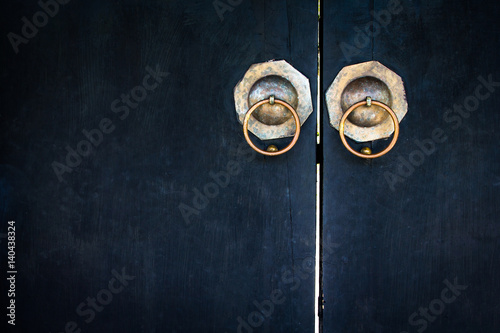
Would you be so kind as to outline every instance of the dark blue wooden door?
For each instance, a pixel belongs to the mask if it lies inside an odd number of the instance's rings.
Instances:
[[[440,332],[499,332],[500,264],[500,155],[497,146],[499,140],[500,116],[497,111],[500,100],[500,27],[498,23],[500,8],[498,1],[408,1],[404,0],[362,1],[325,1],[323,5],[323,94],[343,66],[374,60],[379,61],[401,76],[405,84],[409,110],[401,125],[401,133],[395,148],[386,155],[372,161],[365,161],[350,154],[342,145],[338,132],[328,125],[327,113],[323,112],[323,143],[324,161],[323,184],[323,241],[336,245],[323,263],[323,286],[325,306],[323,317],[324,332],[332,333],[349,332]],[[380,151],[388,144],[387,140],[372,142],[372,151]],[[363,145],[351,142],[359,150]]]
[[[7,275],[8,252],[7,245],[8,221],[15,221],[15,297],[6,296],[11,282],[2,278],[2,327],[20,332],[314,332],[314,297],[316,141],[315,114],[304,125],[299,141],[292,151],[274,159],[255,154],[245,142],[234,108],[233,88],[252,64],[282,58],[310,79],[312,97],[316,96],[317,58],[317,2],[309,1],[222,0],[218,1],[31,1],[2,3],[2,84],[0,182],[1,275]],[[7,323],[6,309],[11,299],[15,299],[15,327]]]

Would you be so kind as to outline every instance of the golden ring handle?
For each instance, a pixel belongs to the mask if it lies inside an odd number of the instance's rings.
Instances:
[[[390,107],[383,103],[375,100],[367,99],[368,100],[361,101],[351,106],[344,114],[340,121],[339,127],[339,131],[341,139],[345,147],[353,154],[359,157],[367,159],[372,159],[380,157],[384,155],[392,149],[396,143],[399,133],[399,122],[395,113]],[[350,113],[354,111],[357,107],[365,105],[370,105],[370,103],[377,106],[381,107],[387,111],[391,117],[393,121],[394,125],[394,134],[392,140],[386,149],[378,153],[369,155],[358,152],[351,148],[347,142],[344,133],[344,128],[345,122]]]
[[[283,154],[288,151],[294,146],[297,141],[300,134],[300,120],[298,115],[294,108],[290,105],[284,101],[274,98],[274,95],[269,98],[258,102],[251,107],[247,112],[244,119],[243,124],[243,130],[245,138],[247,142],[253,149],[261,154],[269,156],[275,156]],[[296,129],[294,136],[291,142],[288,146],[281,150],[277,151],[266,151],[258,148],[250,139],[248,132],[248,123],[251,115],[257,108],[266,103],[272,104],[276,103],[285,106],[292,114],[295,121]]]

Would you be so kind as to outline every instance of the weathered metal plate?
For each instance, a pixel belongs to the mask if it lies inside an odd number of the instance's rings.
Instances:
[[[238,83],[234,89],[235,106],[238,120],[242,125],[246,112],[257,102],[256,97],[261,100],[268,98],[273,94],[277,98],[285,101],[294,107],[299,116],[301,125],[305,122],[313,110],[309,80],[292,66],[284,60],[272,61],[252,65],[245,74],[242,80]],[[295,124],[290,112],[277,105],[266,105],[252,114],[249,121],[249,131],[262,140],[267,140],[294,136],[295,130]]]
[[[379,102],[380,101],[390,106],[397,116],[399,122],[401,122],[407,112],[408,108],[404,86],[401,77],[377,61],[370,61],[363,63],[344,67],[339,73],[327,91],[326,96],[326,100],[329,116],[331,126],[338,130],[340,120],[345,111],[346,101],[353,104],[366,98],[365,94],[370,94],[373,99],[377,101],[377,96],[380,95]],[[348,137],[358,142],[364,142],[387,138],[394,132],[394,125],[390,117],[385,116],[385,112],[373,107],[357,110],[358,114],[356,118],[350,118],[354,113],[354,111],[346,121],[344,133]],[[361,83],[353,86],[362,90],[360,93],[349,91],[348,97],[343,94],[346,89],[350,90],[354,89],[351,83],[357,80]],[[369,90],[377,87],[386,86],[389,90],[383,89],[379,92]],[[369,116],[370,108],[373,108],[373,120]],[[369,81],[378,81],[380,80],[381,84],[370,84]],[[355,100],[350,100],[354,97]]]

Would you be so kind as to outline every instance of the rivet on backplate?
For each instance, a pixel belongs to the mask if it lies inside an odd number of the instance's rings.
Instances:
[[[363,147],[360,152],[365,155],[370,155],[372,154],[372,150],[368,147]]]
[[[273,145],[269,145],[266,150],[269,152],[277,152],[279,149],[278,150],[277,146]]]

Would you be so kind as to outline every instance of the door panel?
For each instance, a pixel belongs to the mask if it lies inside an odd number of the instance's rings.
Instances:
[[[59,6],[57,13],[26,43],[20,43],[17,55],[7,37],[2,45],[7,58],[2,66],[1,159],[2,204],[0,233],[7,233],[7,221],[16,221],[17,297],[17,331],[158,332],[231,332],[256,330],[263,332],[313,332],[314,326],[315,188],[315,113],[304,125],[297,145],[281,157],[265,157],[255,154],[246,144],[234,109],[233,88],[252,64],[273,59],[285,59],[310,79],[312,97],[316,95],[317,5],[315,1],[258,1],[170,1],[72,2]],[[30,18],[41,9],[35,0],[25,4],[3,4],[2,32],[21,34],[23,16]],[[8,254],[2,241],[2,264]]]
[[[338,132],[329,126],[327,113],[323,112],[324,159],[323,188],[323,241],[335,244],[334,252],[323,262],[324,332],[498,332],[500,328],[498,301],[500,289],[497,279],[500,269],[499,173],[500,157],[496,145],[499,139],[500,116],[496,111],[500,98],[499,85],[500,77],[498,56],[492,51],[500,49],[499,29],[496,18],[500,12],[500,5],[493,1],[466,2],[448,1],[400,1],[401,10],[386,20],[374,19],[370,12],[380,13],[393,7],[394,1],[324,1],[324,39],[323,94],[343,66],[376,59],[401,76],[405,84],[409,110],[401,125],[401,133],[395,148],[383,157],[370,161],[357,158],[343,147]],[[372,19],[379,23],[380,31],[375,30],[366,46],[356,39]],[[382,140],[370,144],[374,152],[382,150],[390,141]],[[340,43],[345,43],[357,48],[345,56]],[[350,142],[357,150],[365,145]]]

